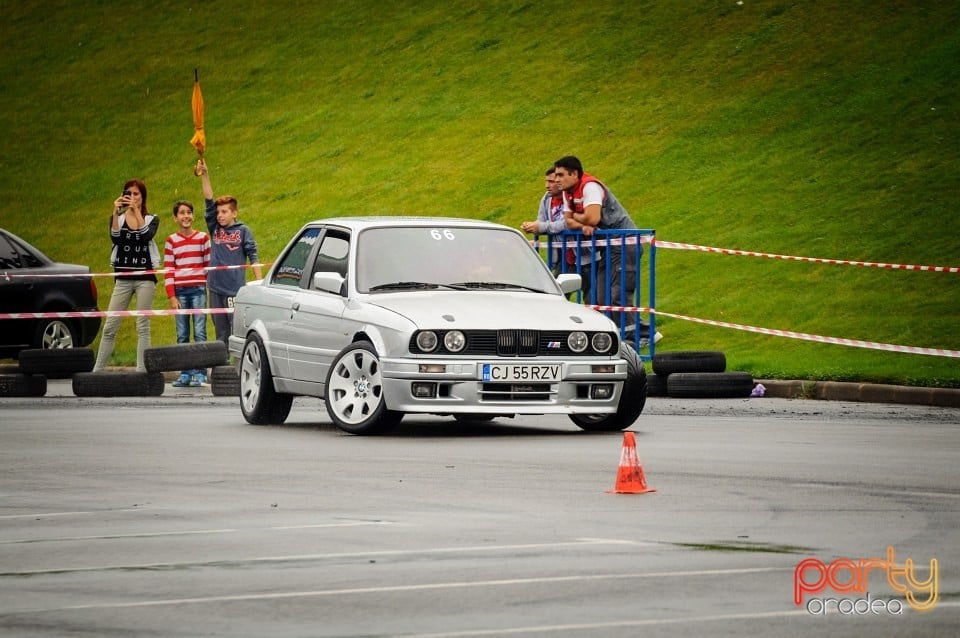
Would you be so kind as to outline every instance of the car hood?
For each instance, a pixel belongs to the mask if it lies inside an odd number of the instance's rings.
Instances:
[[[0,272],[16,273],[20,275],[40,275],[65,274],[69,275],[76,274],[90,274],[90,269],[88,266],[68,263],[52,262],[41,266],[27,268],[11,269],[0,269]]]
[[[79,273],[90,273],[90,267],[84,265],[55,262],[46,269],[52,272],[68,274]]]
[[[596,311],[569,301],[558,295],[495,291],[419,291],[414,293],[387,293],[368,296],[367,302],[402,315],[422,328],[494,329],[499,328],[524,328],[544,330],[616,330],[615,325],[607,317]]]

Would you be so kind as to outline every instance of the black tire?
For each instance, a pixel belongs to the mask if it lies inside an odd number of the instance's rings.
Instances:
[[[18,356],[19,371],[26,374],[44,374],[50,377],[66,378],[75,373],[92,371],[95,363],[95,352],[89,348],[66,348],[64,349],[31,349],[21,351]]]
[[[210,341],[180,344],[147,348],[144,352],[144,366],[148,372],[178,371],[182,370],[203,369],[227,364],[229,360],[227,348],[224,342],[218,340]]]
[[[726,368],[726,360],[723,352],[715,351],[669,351],[656,353],[652,360],[653,372],[664,377],[674,373],[714,372],[724,372]]]
[[[159,373],[115,371],[98,371],[96,372],[82,372],[73,375],[72,382],[73,393],[80,397],[128,397],[161,396],[164,390],[164,380],[163,375]]]
[[[260,337],[252,332],[246,342],[241,356],[239,378],[239,395],[242,414],[247,422],[255,425],[282,424],[288,416],[292,406],[293,395],[276,392],[265,347]]]
[[[668,377],[655,374],[649,374],[646,376],[647,382],[647,397],[667,397],[667,381]]]
[[[324,400],[328,414],[336,426],[346,432],[359,435],[373,435],[382,434],[397,426],[404,414],[388,410],[384,401],[380,361],[375,349],[369,342],[360,341],[351,344],[338,354],[331,365],[326,379]]]
[[[728,398],[749,397],[754,386],[754,380],[750,374],[743,372],[723,372],[719,373],[680,373],[672,374],[667,378],[668,396],[678,398]]]
[[[47,380],[45,376],[19,373],[5,374],[0,375],[0,397],[41,397],[45,395],[47,391]]]
[[[75,324],[68,319],[51,318],[39,320],[31,345],[33,349],[68,349],[78,345],[78,330]]]
[[[236,367],[229,365],[222,365],[211,368],[210,381],[211,391],[214,396],[227,396],[240,397],[240,382],[238,373]]]
[[[610,414],[587,415],[573,414],[569,417],[577,426],[586,431],[605,432],[619,431],[631,426],[639,417],[644,407],[647,396],[647,381],[644,366],[639,354],[626,344],[621,344],[620,354],[627,362],[627,377],[625,381],[616,413]]]

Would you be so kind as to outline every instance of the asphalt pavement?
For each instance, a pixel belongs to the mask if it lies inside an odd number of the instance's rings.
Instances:
[[[803,380],[779,380],[757,379],[755,383],[763,385],[763,397],[896,404],[960,408],[960,389],[920,387],[886,384]],[[209,384],[198,388],[174,388],[170,385],[177,373],[164,373],[166,381],[164,396],[212,396]],[[70,379],[49,379],[47,395],[52,396],[71,396]],[[13,374],[18,371],[15,365],[1,365],[0,374]]]

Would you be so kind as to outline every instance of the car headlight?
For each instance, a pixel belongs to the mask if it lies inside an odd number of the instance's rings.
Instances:
[[[452,330],[445,333],[443,340],[444,346],[447,351],[454,353],[462,351],[466,345],[466,339],[464,333],[459,330]]]
[[[587,348],[589,341],[587,335],[581,331],[574,331],[569,334],[567,340],[567,344],[571,351],[575,353],[581,353]]]
[[[416,338],[416,344],[419,349],[424,352],[432,352],[437,348],[439,341],[436,333],[432,331],[421,331]]]
[[[593,350],[599,353],[603,353],[609,351],[612,346],[613,340],[610,334],[611,333],[601,332],[593,335],[591,342]]]

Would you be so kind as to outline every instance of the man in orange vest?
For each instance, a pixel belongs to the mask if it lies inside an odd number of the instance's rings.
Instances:
[[[564,212],[569,230],[581,230],[585,237],[591,237],[596,229],[636,229],[637,227],[625,209],[609,189],[600,180],[584,172],[581,161],[576,156],[564,156],[554,163],[555,175],[560,182],[564,198]],[[643,248],[638,244],[620,244],[598,248],[597,254],[586,257],[595,264],[596,300],[598,305],[633,305],[632,298],[636,289],[638,252]],[[624,331],[629,339],[633,330],[640,329],[641,345],[645,345],[650,335],[650,326],[636,315],[636,320],[624,320]],[[620,325],[620,313],[612,313],[613,320]],[[609,298],[606,285],[609,256]],[[653,338],[658,342],[663,336],[658,332]]]

